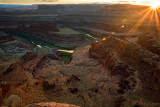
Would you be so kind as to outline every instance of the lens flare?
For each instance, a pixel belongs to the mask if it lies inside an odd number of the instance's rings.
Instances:
[[[160,15],[159,17],[160,11],[160,2],[156,1],[158,2],[151,2],[150,7],[145,10],[144,13],[144,14],[136,24],[128,31],[127,35],[128,37],[132,35],[138,30],[145,20],[149,19],[148,22],[148,30],[153,26],[151,25],[155,23],[157,28],[157,33],[159,37],[159,41],[160,39],[160,18],[159,20]]]
[[[160,2],[152,2],[151,5],[150,3],[151,8],[155,9],[159,7],[160,5],[159,3],[160,3]]]
[[[104,37],[101,39],[104,41],[107,39]]]

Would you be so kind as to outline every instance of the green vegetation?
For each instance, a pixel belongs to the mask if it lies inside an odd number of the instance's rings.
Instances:
[[[9,102],[8,102],[7,98],[3,98],[5,99],[3,101],[5,106],[9,106]]]
[[[75,30],[77,31],[84,35],[84,37],[88,39],[89,40],[91,40],[87,43],[90,44],[91,44],[96,41],[96,38],[93,37],[89,35],[89,32],[88,34],[85,32],[79,30]]]
[[[72,57],[72,53],[65,52],[61,52],[63,57],[63,59],[62,59],[65,65],[66,64],[67,64],[71,61]]]
[[[24,38],[26,40],[34,44],[35,45],[47,46],[51,48],[53,48],[65,50],[73,50],[77,47],[64,47],[58,46],[54,44],[43,40],[35,37],[33,36],[31,36],[27,34],[22,34],[14,33],[16,34],[11,34],[12,36]]]
[[[9,34],[16,37],[20,37],[34,44],[35,45],[47,46],[51,48],[59,49],[66,50],[75,50],[76,47],[62,47],[54,44],[50,42],[45,41],[34,36],[27,34],[16,33],[12,34]],[[85,32],[77,30],[79,32],[84,35],[84,37],[88,39],[90,41],[86,44],[90,44],[94,42],[95,40],[95,38],[91,36],[90,35],[85,33]]]
[[[52,48],[64,50],[75,50],[76,47],[64,47],[58,46],[50,42],[45,41],[34,36],[27,34],[16,33],[12,34],[9,34],[13,36],[22,38],[26,40],[35,45],[39,45],[43,47],[46,46],[50,48]],[[71,61],[72,57],[72,53],[65,52],[61,52],[63,57],[63,59],[62,59],[65,64],[67,64]],[[90,41],[86,44],[90,44],[93,43],[95,40],[95,38],[91,36],[90,35],[85,33],[86,32],[78,31],[79,32],[84,35],[84,37],[88,39]]]

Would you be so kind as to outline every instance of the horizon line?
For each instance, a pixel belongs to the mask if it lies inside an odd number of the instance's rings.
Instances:
[[[146,6],[150,6],[145,4],[140,4],[126,3],[113,3],[99,2],[94,3],[88,2],[90,3],[0,3],[0,5],[41,5],[42,4],[47,5],[51,5],[56,4],[54,5],[61,4],[104,4],[108,5],[106,4],[110,5],[114,5],[118,4],[125,5],[135,5]]]

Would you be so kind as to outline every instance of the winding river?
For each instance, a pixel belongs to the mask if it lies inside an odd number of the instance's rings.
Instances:
[[[44,48],[49,49],[49,48],[58,50],[59,51],[70,53],[74,53],[72,52],[78,47],[64,47],[56,45],[50,42],[45,41],[41,39],[37,38],[34,36],[28,34],[16,33],[12,34],[14,33],[10,34],[13,36],[22,38],[28,41],[32,44],[38,48]],[[83,35],[84,35],[85,38],[89,40],[89,42],[85,44],[83,44],[80,46],[88,45],[94,42],[95,40],[96,42],[96,38],[92,36],[91,35],[81,31],[78,31]]]

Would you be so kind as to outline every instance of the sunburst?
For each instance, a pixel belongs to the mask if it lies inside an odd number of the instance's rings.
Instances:
[[[150,5],[152,9],[157,9],[160,5],[158,1],[158,3],[156,2],[152,2]]]
[[[151,17],[150,18],[148,25],[148,29],[150,27],[151,23],[155,17],[155,19],[157,28],[157,31],[160,38],[160,24],[159,17],[160,9],[159,11],[160,5],[160,4],[156,2],[153,2],[151,3],[149,8],[145,10],[145,12],[141,19],[135,24],[127,34],[127,36],[131,36],[141,25],[146,19],[147,17]]]

